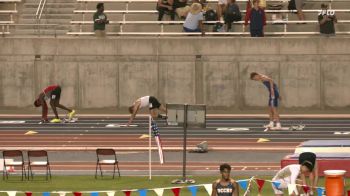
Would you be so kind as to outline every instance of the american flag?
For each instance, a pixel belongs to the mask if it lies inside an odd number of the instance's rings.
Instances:
[[[159,132],[159,129],[155,121],[152,121],[151,123],[151,127],[153,135],[155,138],[155,140],[157,144],[159,155],[160,160],[160,164],[164,164],[164,159],[162,145]]]

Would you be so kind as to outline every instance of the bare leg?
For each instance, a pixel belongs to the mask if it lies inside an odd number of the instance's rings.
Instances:
[[[56,105],[58,105],[57,102],[59,102],[55,100],[51,100],[50,103],[52,109],[54,113],[56,119],[57,118],[58,120],[59,117],[57,112]]]
[[[218,4],[217,7],[217,12],[218,20],[222,20],[221,19],[223,12],[223,5]]]
[[[165,106],[161,105],[159,108],[159,110],[165,113],[167,113],[167,110]]]
[[[72,112],[72,110],[66,107],[65,106],[58,103],[57,107],[67,111],[70,112]]]
[[[270,122],[273,121],[274,117],[274,108],[273,107],[269,107],[269,118]]]
[[[151,115],[153,119],[157,119],[158,117],[159,112],[157,108],[153,108],[155,109],[151,109],[150,112]]]
[[[302,10],[300,9],[296,11],[298,12],[297,13],[299,20],[305,20],[305,16]]]
[[[280,121],[280,117],[276,107],[272,107],[273,118],[278,124]]]

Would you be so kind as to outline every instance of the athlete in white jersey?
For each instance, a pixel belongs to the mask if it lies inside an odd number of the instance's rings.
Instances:
[[[134,102],[132,106],[129,107],[129,111],[131,115],[131,116],[127,125],[129,126],[132,122],[136,115],[140,108],[148,108],[151,115],[153,119],[160,118],[167,118],[159,114],[159,110],[166,113],[166,109],[155,97],[151,96],[145,96],[138,99]]]
[[[280,183],[278,187],[276,187],[273,183],[272,186],[276,196],[284,196],[283,189],[288,189],[288,185],[291,184],[301,184],[300,175],[303,174],[308,173],[313,170],[313,165],[310,161],[306,161],[301,164],[292,164],[287,166],[282,169],[276,174],[272,180],[272,181]],[[300,193],[300,185],[299,188],[298,186]]]

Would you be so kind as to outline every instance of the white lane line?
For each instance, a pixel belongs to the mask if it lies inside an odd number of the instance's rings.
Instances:
[[[246,165],[245,168],[244,166],[241,170],[243,171],[247,169]]]

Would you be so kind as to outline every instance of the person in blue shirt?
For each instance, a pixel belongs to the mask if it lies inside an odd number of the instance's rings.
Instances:
[[[280,94],[277,86],[275,82],[269,77],[259,73],[253,72],[250,75],[250,79],[255,81],[259,81],[263,83],[263,84],[267,89],[269,93],[269,100],[268,104],[269,108],[269,116],[270,120],[269,124],[265,125],[266,128],[270,128],[274,127],[274,122],[275,120],[276,124],[275,128],[281,128],[280,117],[277,109],[279,104],[279,100],[281,100]]]
[[[266,24],[266,16],[264,10],[265,9],[260,8],[259,5],[259,0],[253,0],[253,8],[247,10],[246,16],[245,19],[245,25],[246,27],[248,25],[248,21],[250,21],[250,29],[251,37],[264,37],[264,27]]]

